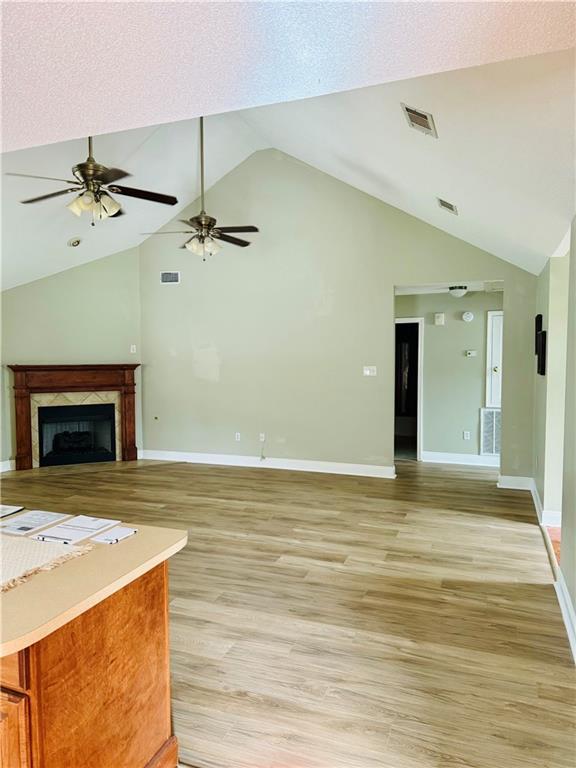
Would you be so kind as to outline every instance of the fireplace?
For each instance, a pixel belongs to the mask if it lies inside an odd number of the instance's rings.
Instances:
[[[110,461],[116,461],[115,430],[115,409],[113,404],[38,407],[39,447],[39,465],[43,466]]]
[[[14,374],[16,457],[16,470],[22,470],[53,464],[66,464],[92,461],[131,461],[137,458],[135,439],[135,384],[134,371],[140,364],[111,364],[89,365],[8,365]]]

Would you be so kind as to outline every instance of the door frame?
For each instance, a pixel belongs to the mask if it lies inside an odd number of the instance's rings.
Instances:
[[[417,402],[417,448],[416,455],[417,461],[422,461],[423,439],[423,386],[424,372],[423,359],[425,317],[399,317],[395,319],[395,325],[400,324],[414,323],[418,325],[418,365],[417,369],[418,377]],[[394,390],[395,392],[396,372],[396,363],[394,363]]]

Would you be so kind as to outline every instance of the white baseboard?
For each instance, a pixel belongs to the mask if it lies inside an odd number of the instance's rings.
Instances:
[[[276,458],[261,458],[257,456],[250,456],[230,454],[219,454],[170,451],[142,450],[142,459],[244,467],[254,467],[334,474],[338,474],[392,479],[396,477],[395,466],[388,466],[357,464]]]
[[[576,662],[576,611],[571,599],[562,571],[560,566],[557,575],[557,579],[555,583],[555,588],[563,619],[566,629],[570,646],[575,664]]]
[[[500,460],[499,456],[488,456],[476,454],[470,454],[448,453],[429,451],[422,451],[421,456],[421,461],[432,463],[439,463],[478,466],[496,467],[500,467]]]
[[[532,479],[532,485],[530,489],[532,496],[534,505],[537,513],[538,519],[541,525],[543,525],[543,506],[536,483],[534,479]]]
[[[554,547],[549,535],[547,528],[541,525],[540,524],[540,529],[545,545],[550,565],[552,570],[554,581],[556,581],[558,576],[558,564],[554,550]]]
[[[11,471],[15,469],[15,462],[12,460],[8,460],[0,462],[0,473]]]
[[[535,486],[534,481],[532,477],[512,476],[508,476],[500,475],[498,479],[497,486],[498,488],[515,490],[525,490],[532,491]]]

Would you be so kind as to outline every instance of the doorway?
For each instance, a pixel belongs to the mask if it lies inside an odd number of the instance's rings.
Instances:
[[[422,354],[424,318],[396,318],[395,323],[395,400],[394,423],[394,454],[396,459],[421,460],[422,410]]]

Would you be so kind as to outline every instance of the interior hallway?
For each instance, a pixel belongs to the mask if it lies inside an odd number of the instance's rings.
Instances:
[[[50,468],[2,475],[2,501],[41,509],[116,517],[128,522],[189,528],[189,545],[171,561],[171,629],[174,725],[184,763],[209,768],[574,768],[575,675],[546,552],[528,492],[496,490],[494,471],[399,462],[397,481],[328,475],[152,462],[138,462]]]

